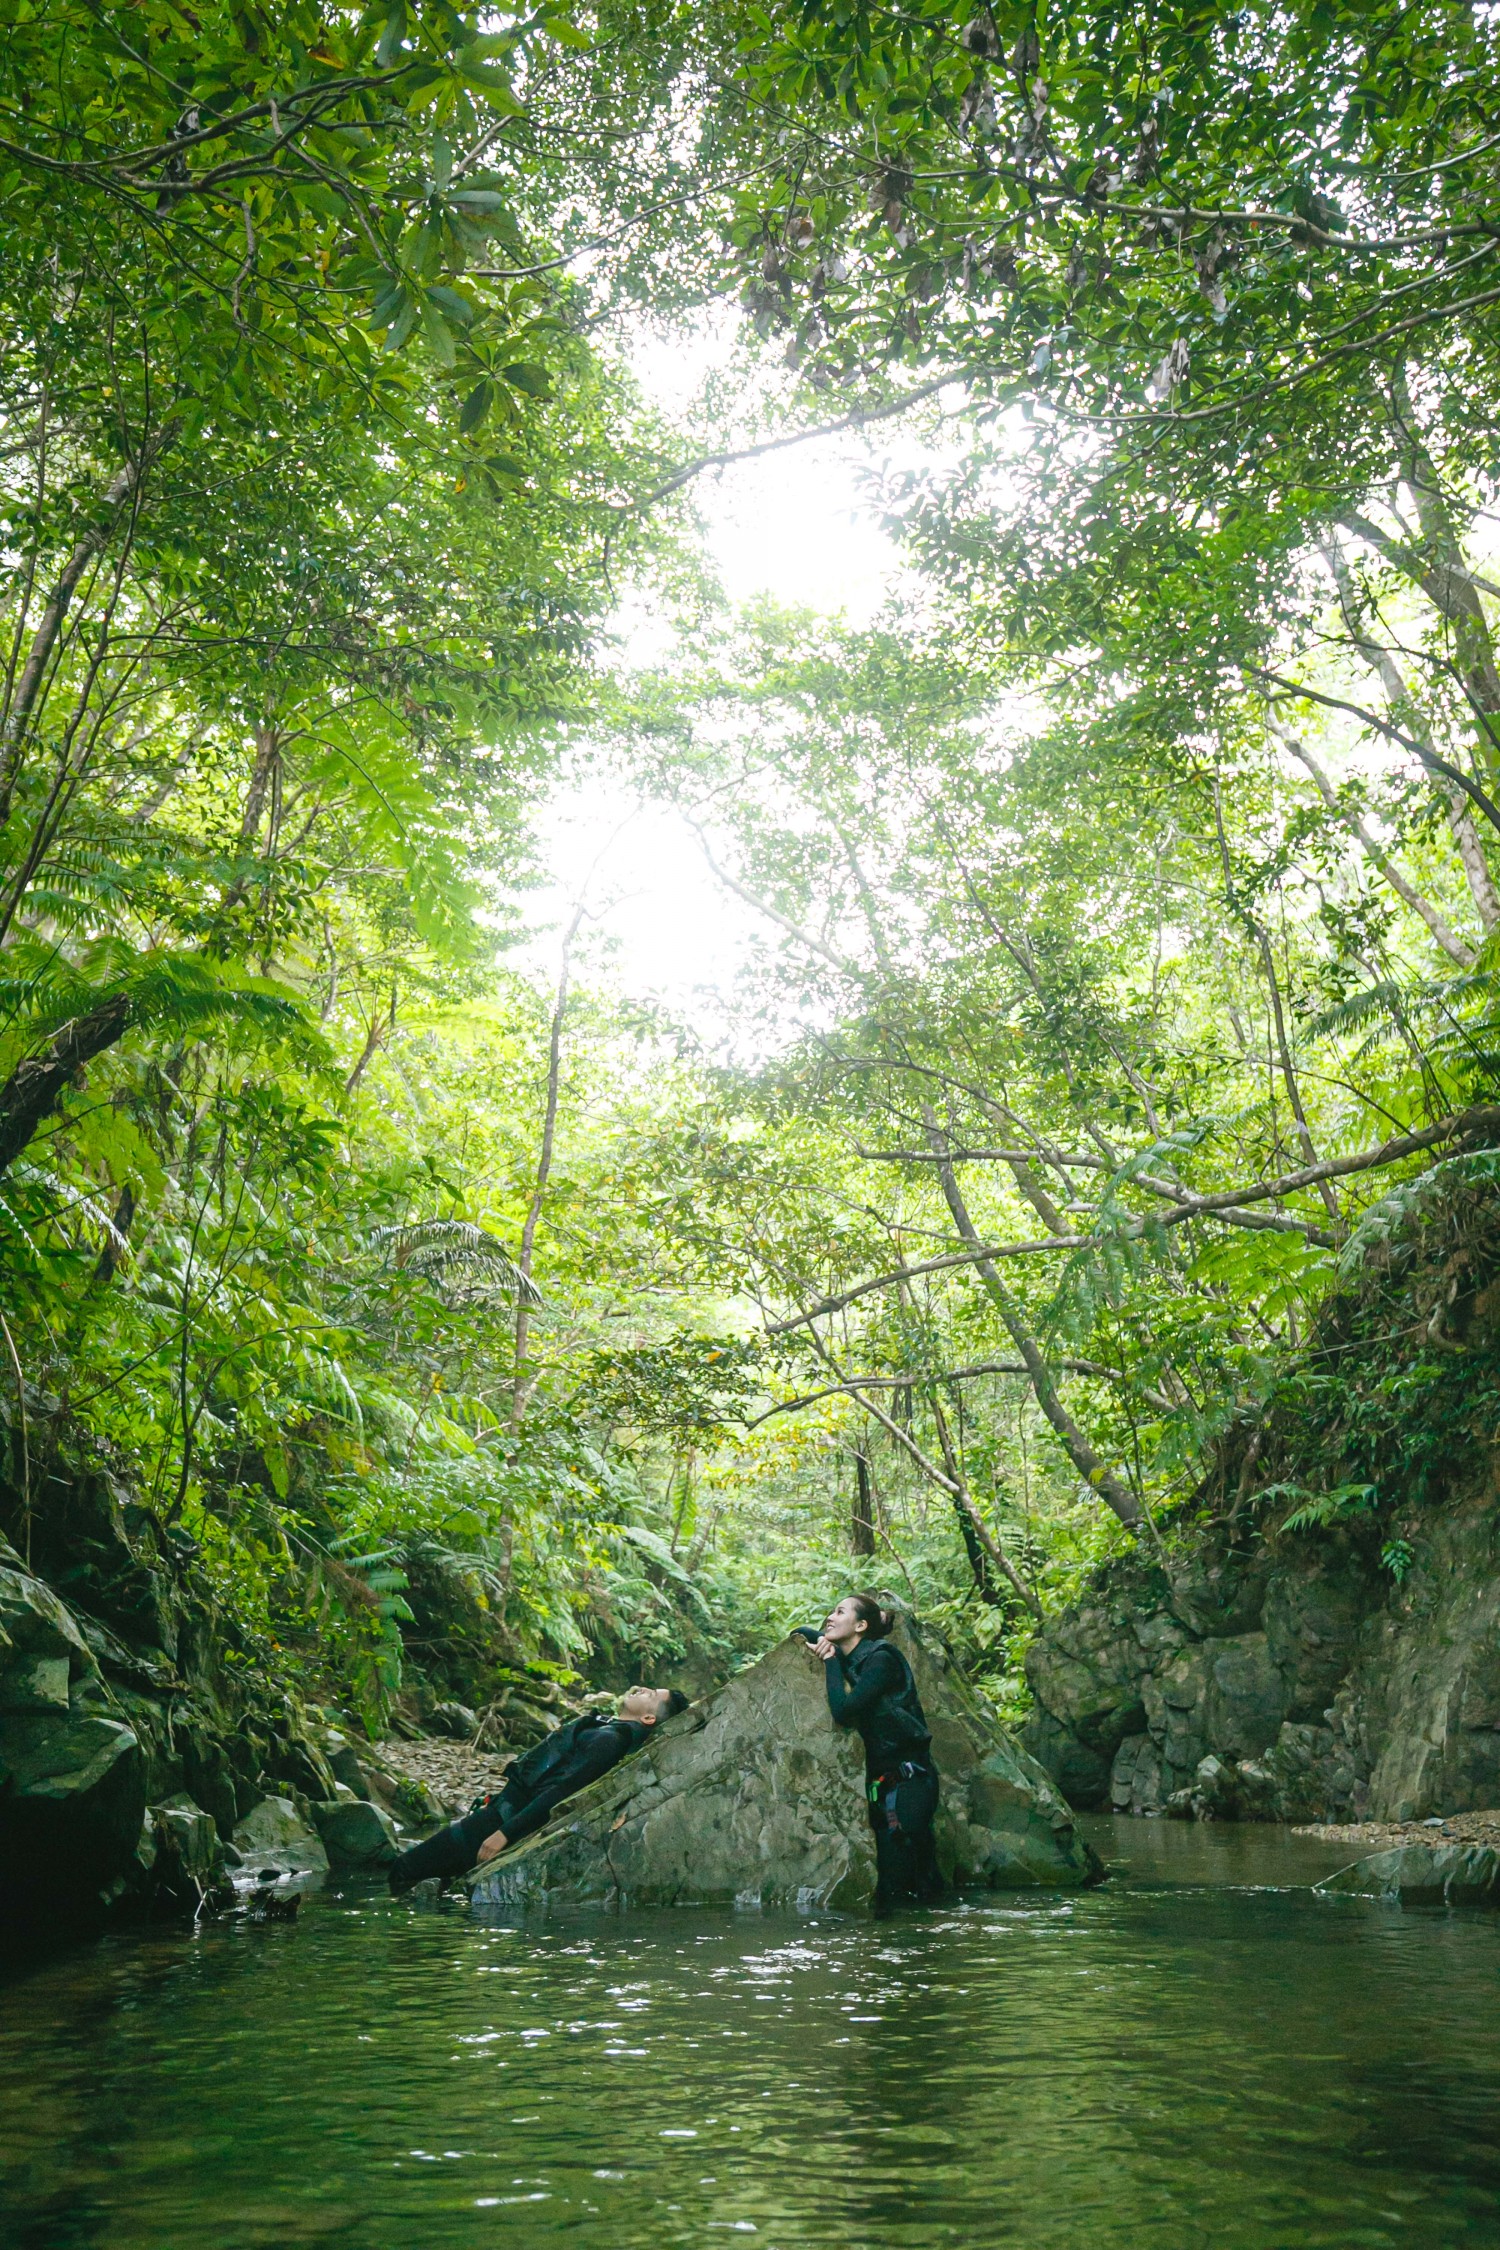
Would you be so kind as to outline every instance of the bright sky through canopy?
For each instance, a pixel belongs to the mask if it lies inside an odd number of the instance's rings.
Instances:
[[[658,998],[712,1041],[720,1025],[714,997],[731,982],[756,918],[714,880],[694,835],[675,815],[650,805],[638,810],[634,794],[591,783],[559,794],[538,821],[539,844],[552,881],[529,900],[526,920],[535,934],[515,958],[540,976],[554,976],[558,933],[583,885],[602,911],[591,952],[611,955],[610,978],[631,998]],[[871,503],[867,480],[880,459],[922,455],[915,441],[880,432],[880,453],[855,434],[811,442],[705,475],[695,492],[711,555],[729,599],[738,605],[761,595],[863,623],[876,613],[900,572],[900,558]],[[655,351],[644,373],[665,372]]]

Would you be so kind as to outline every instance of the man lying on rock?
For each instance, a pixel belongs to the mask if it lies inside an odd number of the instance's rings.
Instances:
[[[592,1712],[558,1727],[508,1768],[502,1789],[479,1800],[467,1815],[403,1853],[392,1865],[389,1878],[392,1895],[400,1895],[427,1877],[454,1878],[491,1859],[541,1826],[555,1805],[599,1778],[646,1741],[652,1726],[686,1708],[688,1699],[678,1691],[633,1686],[620,1700],[614,1717]]]

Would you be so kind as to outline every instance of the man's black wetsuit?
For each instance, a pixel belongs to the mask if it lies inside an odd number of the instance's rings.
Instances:
[[[829,1707],[836,1725],[856,1728],[864,1741],[871,1822],[877,1855],[877,1912],[908,1902],[931,1903],[942,1897],[944,1886],[936,1855],[933,1826],[938,1801],[939,1775],[931,1755],[931,1737],[910,1665],[890,1642],[862,1641],[847,1655],[840,1653],[824,1662]]]
[[[500,1829],[512,1844],[539,1828],[555,1805],[601,1776],[645,1741],[651,1729],[643,1723],[588,1714],[555,1730],[511,1766],[500,1793],[482,1798],[466,1816],[403,1853],[390,1868],[391,1889],[399,1892],[428,1877],[454,1877],[475,1866],[482,1841]]]

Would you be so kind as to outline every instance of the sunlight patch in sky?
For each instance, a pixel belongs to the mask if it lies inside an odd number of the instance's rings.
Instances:
[[[631,1000],[658,1000],[712,1046],[723,1035],[723,1000],[760,925],[752,911],[717,884],[692,831],[669,810],[639,801],[631,792],[594,782],[559,791],[538,822],[539,844],[551,880],[524,903],[528,936],[511,956],[517,966],[549,982],[555,976],[559,933],[581,891],[590,905],[578,956],[581,973],[601,974]],[[865,482],[873,466],[892,458],[921,458],[921,446],[883,435],[879,452],[857,434],[818,440],[704,475],[695,494],[710,552],[728,596],[737,606],[761,595],[865,624],[876,614],[902,574],[899,556],[870,502]],[[652,655],[649,619],[630,631],[644,661]]]

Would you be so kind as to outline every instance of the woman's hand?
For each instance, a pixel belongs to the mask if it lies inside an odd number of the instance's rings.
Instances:
[[[821,1636],[813,1645],[813,1651],[816,1657],[826,1662],[835,1657],[838,1653],[834,1645],[826,1636]]]
[[[496,1830],[483,1840],[478,1849],[477,1864],[483,1865],[506,1848],[508,1839],[503,1830]]]

